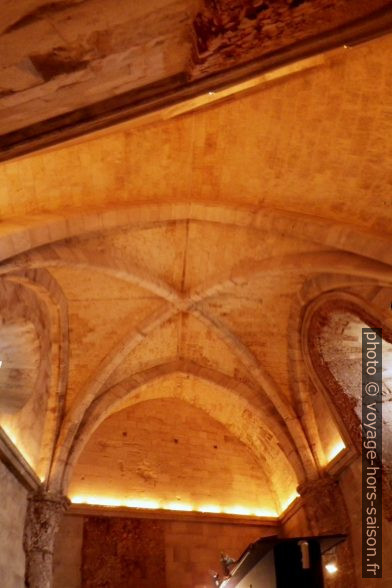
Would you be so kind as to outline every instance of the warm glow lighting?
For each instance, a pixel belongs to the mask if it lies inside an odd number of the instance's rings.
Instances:
[[[328,573],[332,575],[333,574],[335,574],[338,570],[338,568],[336,564],[334,563],[329,563],[325,565],[325,567]]]
[[[335,445],[329,453],[328,456],[328,462],[332,461],[338,454],[346,448],[346,447],[343,441],[341,440]]]
[[[71,498],[71,502],[74,504],[85,504],[87,499],[87,498],[80,496],[75,496]]]
[[[118,507],[123,505],[122,501],[118,499],[111,498],[93,497],[89,497],[86,499],[86,503],[92,505],[99,505],[113,507]]]
[[[161,505],[158,500],[140,499],[120,499],[108,497],[76,495],[71,498],[72,504],[82,504],[95,506],[124,507],[138,509],[151,509],[156,510],[158,509],[183,512],[194,512],[216,514],[226,514],[244,516],[254,516],[262,518],[278,518],[277,512],[267,509],[251,509],[240,505],[224,508],[218,505],[203,505],[197,508],[189,504],[184,504],[178,501],[168,503]]]
[[[2,425],[2,427],[5,432],[15,447],[17,447],[17,440],[12,430],[7,427],[6,425]]]
[[[33,464],[33,461],[29,455],[26,451],[23,445],[19,440],[12,430],[7,426],[2,424],[1,427],[4,431],[12,443],[28,464],[31,468],[35,471]]]
[[[173,503],[168,503],[164,508],[169,509],[167,510],[184,511],[192,511],[194,510],[192,506],[191,505],[183,504],[179,502],[171,502]]]
[[[284,512],[299,496],[299,495],[296,491],[283,503],[282,504],[282,512]]]
[[[230,514],[247,516],[251,515],[251,511],[248,509],[244,507],[240,506],[236,506],[225,509],[224,511],[226,514]]]
[[[260,517],[277,518],[278,516],[276,512],[276,511],[269,510],[265,509],[256,509],[252,514],[255,516]]]
[[[205,506],[201,506],[198,510],[199,512],[206,513],[220,513],[222,512],[220,507],[212,505],[207,505]]]
[[[151,500],[135,499],[133,500],[128,500],[124,502],[124,506],[131,508],[157,509],[160,507],[159,502]]]

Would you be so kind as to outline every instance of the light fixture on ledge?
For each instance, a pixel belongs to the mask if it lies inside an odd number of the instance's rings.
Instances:
[[[327,551],[324,555],[324,565],[325,569],[329,576],[330,575],[334,575],[338,572],[338,568],[336,552],[336,548],[334,546],[333,548]]]

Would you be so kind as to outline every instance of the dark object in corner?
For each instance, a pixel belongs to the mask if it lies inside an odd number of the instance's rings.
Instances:
[[[322,554],[333,548],[339,543],[345,540],[346,535],[333,535],[335,536],[302,537],[287,539],[280,539],[276,537],[263,538],[249,545],[239,559],[231,568],[229,575],[218,584],[222,588],[324,588],[324,584],[322,564]]]

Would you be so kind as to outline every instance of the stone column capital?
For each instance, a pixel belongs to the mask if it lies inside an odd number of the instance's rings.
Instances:
[[[317,494],[322,494],[326,492],[333,491],[339,486],[338,480],[326,473],[320,477],[302,482],[297,488],[298,493],[302,496]]]
[[[339,481],[328,474],[324,474],[320,477],[312,480],[307,480],[298,486],[297,490],[301,497],[307,514],[312,533],[317,534],[344,534],[349,532],[349,519],[343,495],[340,488]]]

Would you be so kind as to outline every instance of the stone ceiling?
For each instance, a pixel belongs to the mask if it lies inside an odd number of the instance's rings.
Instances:
[[[349,295],[357,317],[362,306],[389,325],[388,289],[392,281],[391,226],[392,217],[391,178],[391,37],[386,36],[329,58],[323,65],[247,95],[153,125],[109,133],[0,165],[0,294],[3,324],[11,320],[8,311],[16,299],[12,321],[29,327],[20,331],[32,352],[27,358],[36,374],[27,399],[16,389],[19,403],[11,409],[0,393],[1,424],[50,489],[78,494],[92,492],[110,478],[113,494],[159,498],[160,478],[168,501],[168,489],[202,507],[207,495],[190,496],[183,476],[169,480],[154,466],[157,447],[141,465],[141,476],[123,478],[129,438],[137,414],[141,417],[138,452],[128,454],[133,464],[153,443],[154,430],[171,460],[185,460],[181,438],[189,444],[204,415],[207,429],[192,462],[215,505],[219,483],[224,484],[237,470],[218,466],[228,460],[228,445],[241,473],[261,464],[260,491],[251,508],[275,508],[280,515],[295,496],[297,486],[331,467],[339,451],[355,452],[355,434],[331,407],[331,395],[325,380],[312,373],[306,317],[316,303],[333,294],[340,305]],[[238,492],[225,499],[241,505],[238,480],[232,485]],[[181,427],[177,436],[169,437],[167,423]],[[188,415],[183,424],[173,422],[176,414]],[[214,445],[226,447],[220,462]],[[101,446],[102,462],[94,462]],[[158,490],[150,497],[154,479]],[[35,356],[39,341],[40,360]]]
[[[371,37],[392,26],[392,14],[387,0],[358,0],[354,3],[347,0],[224,0],[156,0],[148,2],[108,2],[104,0],[26,0],[15,2],[9,0],[2,3],[0,23],[0,157],[5,159],[16,153],[31,151],[41,146],[109,124],[113,117],[118,120],[131,118],[141,112],[177,102],[185,95],[199,95],[256,71],[263,71],[272,67]],[[207,85],[194,83],[207,77]]]

